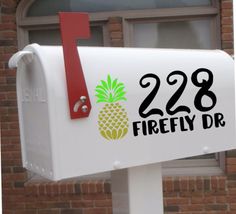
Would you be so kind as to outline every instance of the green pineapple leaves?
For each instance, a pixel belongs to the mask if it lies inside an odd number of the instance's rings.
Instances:
[[[107,81],[101,80],[101,84],[96,87],[95,92],[96,90],[97,103],[105,102],[106,103],[111,103],[123,100],[125,101],[127,100],[125,97],[126,92],[124,90],[125,87],[123,83],[119,82],[118,81],[117,79],[113,80],[112,79],[110,75],[107,76]]]

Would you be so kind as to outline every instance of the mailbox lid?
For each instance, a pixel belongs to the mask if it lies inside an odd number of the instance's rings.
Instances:
[[[15,54],[11,59],[9,63],[9,67],[17,67],[17,89],[18,111],[20,127],[20,133],[22,152],[22,158],[23,166],[29,170],[39,174],[50,179],[54,177],[53,157],[52,152],[49,108],[48,101],[48,92],[46,80],[42,66],[38,56],[34,54],[34,52],[25,50]]]

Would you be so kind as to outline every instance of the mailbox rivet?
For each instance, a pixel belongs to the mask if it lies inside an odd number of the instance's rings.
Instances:
[[[87,99],[86,96],[81,96],[80,99],[81,102],[84,103],[85,103],[86,99]]]
[[[88,106],[87,105],[83,105],[82,108],[82,110],[85,114],[88,110]]]
[[[204,154],[208,154],[209,152],[209,147],[205,146],[204,148],[203,146],[203,152]]]
[[[121,167],[121,162],[119,161],[115,161],[113,164],[113,168],[116,169],[120,169]]]

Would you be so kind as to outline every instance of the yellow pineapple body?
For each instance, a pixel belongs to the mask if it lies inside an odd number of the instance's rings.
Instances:
[[[115,140],[123,138],[127,133],[128,131],[128,118],[126,110],[118,103],[107,103],[102,109],[99,113],[98,118],[98,122],[100,134],[105,138],[109,140]]]

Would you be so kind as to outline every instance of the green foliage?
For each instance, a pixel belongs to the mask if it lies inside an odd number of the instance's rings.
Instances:
[[[96,90],[97,103],[103,102],[110,103],[111,103],[123,100],[126,101],[125,95],[126,93],[124,90],[125,87],[123,83],[119,82],[118,81],[117,79],[113,80],[112,79],[110,75],[107,76],[107,81],[101,80],[101,84],[96,87],[95,92]]]

